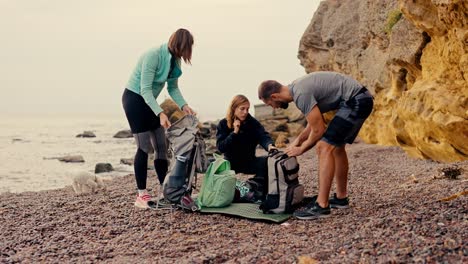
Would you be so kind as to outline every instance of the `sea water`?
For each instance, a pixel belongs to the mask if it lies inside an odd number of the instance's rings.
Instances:
[[[115,171],[107,174],[111,176],[125,175],[133,172],[133,167],[119,163],[121,158],[133,158],[136,148],[133,138],[117,139],[112,136],[120,130],[128,129],[128,124],[124,116],[120,117],[70,116],[44,116],[40,117],[26,116],[0,116],[0,192],[13,192],[36,191],[60,188],[71,184],[73,176],[82,171],[94,172],[95,164],[100,163],[111,163]],[[86,162],[80,163],[65,163],[52,158],[68,155],[82,155]],[[84,131],[91,131],[97,136],[93,138],[77,138],[76,136]]]

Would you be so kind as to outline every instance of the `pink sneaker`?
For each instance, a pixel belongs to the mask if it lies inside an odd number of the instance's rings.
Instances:
[[[134,205],[139,208],[146,209],[156,208],[156,203],[154,202],[149,194],[145,194],[141,196],[137,195],[136,201],[135,201]]]

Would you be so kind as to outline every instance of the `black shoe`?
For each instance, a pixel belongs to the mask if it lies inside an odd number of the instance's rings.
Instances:
[[[325,208],[320,207],[316,201],[314,201],[314,203],[309,204],[305,209],[294,212],[294,217],[295,217],[302,220],[313,220],[315,219],[329,217],[330,215],[330,205]]]
[[[336,193],[334,193],[333,198],[330,199],[329,202],[331,208],[336,209],[345,209],[350,208],[349,204],[349,200],[348,197],[342,198],[337,198]]]

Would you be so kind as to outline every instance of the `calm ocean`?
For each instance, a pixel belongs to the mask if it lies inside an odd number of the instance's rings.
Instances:
[[[135,147],[133,138],[117,139],[112,136],[120,130],[128,129],[128,125],[124,115],[120,118],[91,117],[10,117],[1,116],[0,121],[0,192],[13,192],[36,191],[60,188],[71,184],[73,175],[78,172],[83,171],[94,172],[95,164],[100,162],[111,163],[115,170],[111,175],[127,174],[133,171],[133,167],[120,164],[120,158],[130,158],[134,155]],[[43,159],[67,155],[82,155],[85,161],[84,163],[66,163],[53,159]],[[76,135],[86,130],[94,131],[96,138],[76,138]]]

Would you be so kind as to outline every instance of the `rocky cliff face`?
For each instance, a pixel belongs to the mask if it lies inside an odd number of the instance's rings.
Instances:
[[[388,145],[399,145],[412,156],[442,161],[455,161],[468,159],[468,2],[464,0],[385,0],[365,1],[343,0],[328,0],[322,2],[301,40],[298,57],[307,72],[326,70],[336,71],[351,75],[369,88],[375,96],[375,109],[363,128],[360,135],[362,139],[369,143]]]

